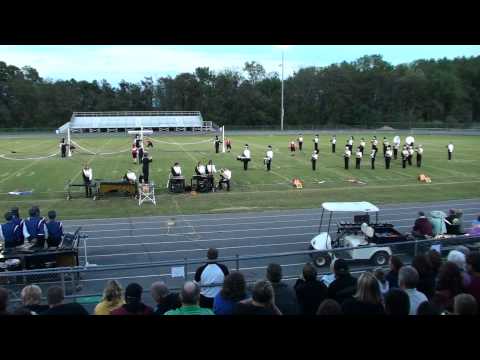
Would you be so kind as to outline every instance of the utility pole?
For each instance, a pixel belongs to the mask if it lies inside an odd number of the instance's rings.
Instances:
[[[284,129],[284,51],[282,49],[282,69],[281,88],[281,131],[285,130]]]

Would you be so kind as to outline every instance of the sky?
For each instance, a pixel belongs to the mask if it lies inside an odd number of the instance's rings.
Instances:
[[[302,67],[313,66],[326,66],[344,61],[353,61],[364,55],[381,54],[385,60],[394,65],[411,62],[418,59],[431,59],[480,56],[480,45],[474,45],[289,45],[285,46],[269,45],[175,45],[94,45],[0,45],[0,60],[17,67],[30,66],[36,69],[41,77],[53,80],[67,80],[71,79],[92,81],[105,79],[115,86],[122,80],[130,82],[138,82],[145,77],[174,76],[182,72],[193,72],[196,67],[207,67],[215,71],[229,69],[241,71],[245,62],[255,61],[263,65],[267,72],[281,72],[281,56],[284,52],[284,74],[286,78]]]

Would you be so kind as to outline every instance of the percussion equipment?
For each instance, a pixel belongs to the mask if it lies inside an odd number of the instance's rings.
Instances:
[[[185,192],[185,178],[182,176],[174,176],[176,177],[171,177],[169,180],[169,191],[176,193],[181,193]]]

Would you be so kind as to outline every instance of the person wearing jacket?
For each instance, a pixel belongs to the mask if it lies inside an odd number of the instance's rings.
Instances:
[[[153,309],[149,306],[146,305],[141,301],[142,299],[143,288],[139,284],[135,283],[131,283],[126,287],[125,292],[125,304],[117,308],[109,313],[112,315],[153,315]]]
[[[328,294],[328,290],[325,284],[317,279],[317,269],[311,264],[307,263],[303,268],[303,278],[298,279],[294,286],[299,307],[299,312],[303,315],[315,315],[321,302],[326,299]]]
[[[284,282],[281,281],[282,277],[282,267],[278,264],[273,263],[268,265],[267,270],[266,277],[268,281],[270,281],[274,290],[274,301],[276,305],[283,315],[294,315],[298,314],[298,307],[296,295],[294,290]]]
[[[442,235],[446,233],[446,225],[445,221],[446,215],[444,212],[440,211],[431,211],[429,220],[432,225],[432,230],[433,236]]]

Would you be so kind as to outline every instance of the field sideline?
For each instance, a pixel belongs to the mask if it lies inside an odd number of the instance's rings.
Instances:
[[[61,159],[57,156],[35,160],[8,160],[4,158],[21,159],[52,155],[58,151],[58,137],[0,137],[0,171],[0,212],[14,205],[20,206],[23,215],[32,204],[38,204],[44,213],[55,208],[62,218],[125,217],[151,215],[172,215],[284,209],[318,208],[323,201],[351,201],[364,200],[380,203],[416,202],[476,198],[480,197],[480,153],[478,137],[470,136],[416,135],[416,144],[422,143],[424,150],[424,158],[421,170],[414,166],[402,169],[400,160],[392,161],[391,170],[386,170],[381,152],[377,155],[376,170],[370,170],[370,140],[373,134],[354,134],[356,146],[362,136],[368,142],[361,170],[356,170],[354,157],[350,162],[350,170],[343,170],[343,148],[348,135],[342,134],[337,136],[337,154],[331,153],[328,135],[320,135],[320,153],[316,172],[312,172],[310,160],[313,144],[311,135],[305,135],[304,151],[291,156],[287,145],[297,137],[293,135],[236,135],[232,136],[233,153],[215,154],[213,144],[204,142],[212,136],[170,136],[154,137],[154,147],[152,151],[151,178],[157,186],[157,208],[147,204],[140,209],[134,200],[123,198],[112,198],[93,201],[82,197],[81,188],[77,188],[76,197],[70,201],[65,200],[64,187],[68,180],[81,181],[80,171],[84,163],[89,163],[93,169],[95,179],[120,179],[129,168],[139,172],[141,167],[133,164],[130,154],[131,138],[122,136],[75,136],[74,140],[83,147],[97,153],[125,152],[111,155],[90,155],[85,152],[75,153],[71,159]],[[212,158],[218,169],[225,166],[233,172],[232,191],[206,194],[167,194],[165,187],[170,167],[175,161],[179,161],[188,182],[198,161],[206,162]],[[236,160],[246,142],[252,151],[252,160],[248,171],[244,172],[242,163]],[[267,145],[273,145],[274,157],[271,173],[266,173],[263,160]],[[455,144],[454,160],[447,162],[446,146],[450,140]],[[305,182],[305,188],[301,190],[294,189],[289,182],[296,176]],[[432,184],[420,184],[416,178],[420,172],[432,177]],[[7,192],[33,190],[33,195],[13,196]],[[365,183],[361,185],[348,182],[352,177]],[[386,134],[390,142],[395,134]],[[380,141],[384,134],[375,133]],[[179,144],[170,145],[162,142]]]

